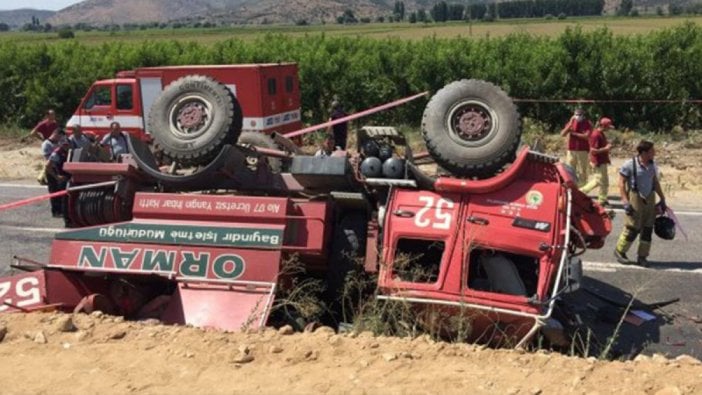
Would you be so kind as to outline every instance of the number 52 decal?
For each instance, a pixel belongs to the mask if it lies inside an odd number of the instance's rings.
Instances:
[[[0,312],[7,310],[10,306],[4,303],[11,304],[20,307],[30,306],[41,302],[39,286],[39,280],[35,277],[25,277],[15,281],[0,281]]]
[[[414,222],[417,227],[422,228],[430,227],[436,229],[447,230],[451,227],[453,207],[455,206],[452,200],[444,198],[440,198],[436,199],[432,196],[419,196],[419,201],[424,203],[424,206],[420,209],[414,218]],[[444,211],[445,209],[449,211]]]

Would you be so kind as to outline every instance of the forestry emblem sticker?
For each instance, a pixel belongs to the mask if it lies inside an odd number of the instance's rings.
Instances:
[[[527,204],[530,206],[539,206],[543,203],[543,199],[544,199],[543,195],[540,191],[532,190],[527,193],[526,198]]]

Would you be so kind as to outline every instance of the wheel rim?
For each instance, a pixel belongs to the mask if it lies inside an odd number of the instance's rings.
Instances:
[[[171,108],[169,112],[169,126],[172,134],[182,139],[193,139],[198,137],[205,133],[213,122],[213,106],[208,100],[200,96],[191,95],[180,98]]]
[[[460,145],[471,146],[482,145],[493,136],[498,127],[498,118],[495,112],[488,106],[481,102],[473,100],[467,100],[454,105],[448,113],[447,122],[447,126],[451,139]]]

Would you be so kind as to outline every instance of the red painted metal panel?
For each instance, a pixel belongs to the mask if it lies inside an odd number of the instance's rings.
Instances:
[[[517,179],[523,171],[523,167],[528,163],[528,159],[529,149],[525,147],[518,155],[516,159],[508,169],[502,173],[494,177],[482,180],[472,180],[449,177],[441,177],[436,181],[435,185],[436,191],[451,192],[456,192],[477,194],[493,192],[504,188]]]
[[[262,286],[257,288],[235,287],[207,284],[187,284],[179,283],[176,293],[161,318],[165,323],[176,324],[190,324],[200,327],[234,331],[249,329],[256,329],[264,327],[274,298],[274,285]]]
[[[488,248],[521,254],[540,255],[540,247],[542,243],[551,244],[555,236],[557,207],[560,195],[560,185],[555,183],[544,183],[534,184],[530,182],[516,182],[494,194],[471,195],[466,220],[470,224],[466,242],[475,245],[479,245]],[[536,221],[542,224],[542,229],[527,229],[514,225],[517,218]],[[471,217],[474,222],[470,223]]]
[[[285,249],[293,251],[298,250],[305,250],[305,253],[318,254],[325,254],[327,243],[332,227],[328,226],[328,222],[331,217],[331,207],[328,201],[313,202],[306,200],[295,200],[290,211],[291,215],[287,217],[286,228]]]

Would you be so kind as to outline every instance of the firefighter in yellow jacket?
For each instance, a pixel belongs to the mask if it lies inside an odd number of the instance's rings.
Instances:
[[[618,240],[614,254],[618,262],[625,264],[633,263],[642,266],[647,267],[649,263],[647,259],[650,252],[656,213],[655,195],[657,194],[660,200],[659,204],[664,212],[666,209],[665,198],[658,177],[658,169],[654,161],[655,153],[654,143],[644,140],[637,145],[637,155],[623,164],[619,171],[620,176],[619,187],[621,198],[626,215],[624,228]],[[638,260],[631,262],[626,254],[638,236]]]

